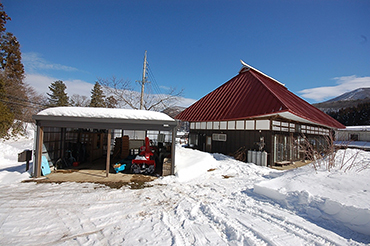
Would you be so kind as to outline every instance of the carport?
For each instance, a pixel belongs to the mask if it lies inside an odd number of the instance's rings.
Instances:
[[[170,171],[162,175],[174,174],[175,158],[175,146],[176,128],[177,124],[175,120],[164,113],[143,110],[100,108],[76,107],[57,107],[44,110],[33,116],[36,121],[37,129],[34,150],[35,155],[33,169],[33,177],[41,177],[41,169],[42,157],[46,156],[50,165],[54,165],[57,160],[65,156],[68,150],[72,145],[79,148],[79,154],[89,152],[89,159],[93,160],[105,156],[105,165],[106,175],[108,178],[111,162],[112,145],[116,143],[117,138],[122,139],[129,137],[125,135],[128,131],[133,135],[144,135],[150,137],[158,135],[158,137],[155,141],[162,146],[165,141],[170,152],[170,158],[167,158]],[[135,136],[128,140],[131,148],[124,151],[133,151],[133,148],[139,148],[142,141]],[[120,136],[116,137],[118,129]],[[125,155],[121,151],[120,156]]]

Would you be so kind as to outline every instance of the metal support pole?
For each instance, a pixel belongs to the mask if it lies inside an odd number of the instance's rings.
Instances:
[[[43,127],[39,126],[37,126],[37,137],[36,141],[37,147],[35,153],[35,157],[34,172],[34,176],[37,178],[41,176],[41,164],[42,158],[43,140],[44,131],[43,133]]]
[[[111,129],[108,130],[107,143],[107,149],[106,166],[106,177],[108,177],[110,168],[110,157],[111,141]]]

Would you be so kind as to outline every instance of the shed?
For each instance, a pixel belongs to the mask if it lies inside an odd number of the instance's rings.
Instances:
[[[339,129],[335,131],[335,133],[336,145],[340,147],[352,147],[366,150],[370,150],[370,126],[348,126],[344,129]]]
[[[243,146],[252,151],[263,151],[268,153],[267,164],[272,165],[284,162],[289,162],[303,158],[303,152],[299,146],[305,138],[318,148],[325,143],[324,139],[334,129],[345,128],[342,124],[308,103],[291,92],[280,82],[263,73],[242,61],[243,66],[240,70],[239,74],[205,96],[176,116],[176,119],[190,122],[189,144],[193,147],[204,151],[228,154],[233,153]]]
[[[106,108],[72,107],[56,107],[44,110],[33,116],[36,121],[37,129],[35,148],[35,154],[33,176],[37,177],[41,176],[41,170],[42,156],[46,156],[50,165],[55,165],[59,159],[75,151],[82,161],[91,161],[106,156],[105,164],[106,176],[108,176],[111,163],[111,155],[118,154],[121,158],[130,154],[129,151],[134,151],[144,144],[144,138],[147,136],[162,146],[166,141],[170,150],[170,170],[167,174],[174,174],[175,151],[176,121],[164,113],[141,110]],[[118,153],[114,153],[117,148],[117,144],[121,138],[121,142]],[[123,137],[128,140],[126,146],[122,146]]]

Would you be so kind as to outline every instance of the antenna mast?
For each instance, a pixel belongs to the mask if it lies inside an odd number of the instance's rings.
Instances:
[[[141,83],[141,91],[140,106],[141,111],[143,108],[144,95],[144,91],[145,83],[147,83],[146,73],[147,65],[147,51],[145,51],[145,53],[143,67],[142,81],[140,81]]]

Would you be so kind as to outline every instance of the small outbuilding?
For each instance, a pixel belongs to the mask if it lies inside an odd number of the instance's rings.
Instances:
[[[89,168],[98,163],[101,169],[106,170],[106,177],[112,170],[112,163],[111,158],[119,159],[123,159],[130,155],[138,154],[141,146],[144,146],[146,137],[150,138],[151,146],[156,148],[158,160],[157,166],[161,170],[157,170],[158,175],[168,175],[174,173],[176,128],[177,124],[175,120],[166,114],[158,112],[139,110],[108,108],[68,107],[57,107],[44,110],[33,116],[36,122],[37,127],[35,147],[35,155],[33,168],[33,177],[41,177],[42,160],[46,159],[50,167],[57,167],[57,163],[61,161],[67,162],[72,160],[76,163],[75,168],[80,164],[84,162],[84,168]],[[106,159],[102,162],[97,160]],[[166,160],[166,164],[162,163]]]
[[[232,154],[242,148],[248,151],[248,160],[261,165],[285,164],[294,161],[304,159],[303,143],[310,143],[317,150],[324,148],[327,143],[327,138],[332,134],[334,129],[341,129],[346,127],[334,119],[289,91],[285,85],[250,66],[242,62],[243,66],[238,75],[205,96],[175,117],[180,120],[190,122],[189,146],[203,151],[227,154]]]
[[[370,126],[348,126],[344,129],[339,129],[335,131],[335,137],[336,141],[335,144],[339,147],[352,147],[366,150],[370,150]]]

